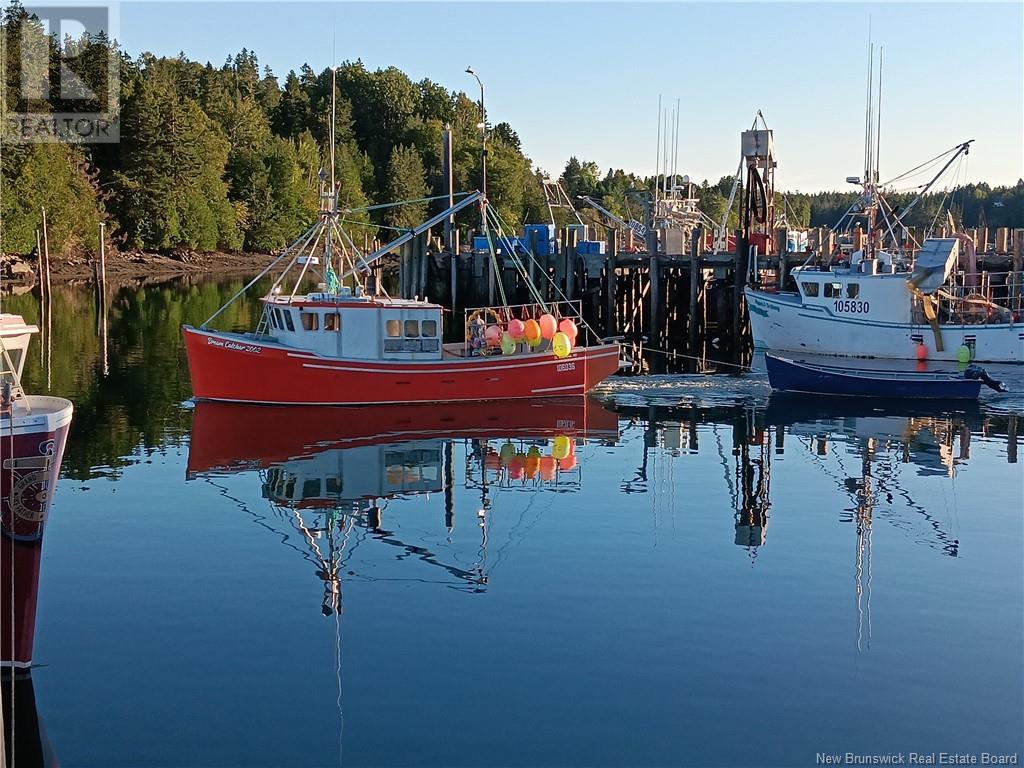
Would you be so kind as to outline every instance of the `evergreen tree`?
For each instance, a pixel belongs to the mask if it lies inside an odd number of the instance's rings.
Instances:
[[[425,180],[425,173],[419,153],[413,148],[400,145],[393,148],[387,167],[387,196],[390,201],[417,200],[427,196],[428,190]],[[426,203],[418,202],[387,209],[386,222],[394,227],[409,228],[422,221],[426,213]]]

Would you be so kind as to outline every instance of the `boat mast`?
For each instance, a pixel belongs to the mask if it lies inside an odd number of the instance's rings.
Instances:
[[[326,222],[325,243],[325,280],[328,284],[328,290],[332,289],[328,275],[334,272],[333,257],[333,221],[337,216],[337,191],[335,171],[335,131],[336,109],[336,68],[332,63],[331,72],[331,118],[329,127],[330,183],[330,189],[326,198],[322,197],[322,204],[321,217]]]
[[[872,104],[874,74],[873,69],[873,46],[869,20],[869,59],[865,124],[865,145],[863,186],[866,203],[867,225],[866,244],[863,250],[863,258],[873,258],[875,254],[874,236],[877,211],[877,179],[875,173],[873,153],[874,145],[874,118]]]

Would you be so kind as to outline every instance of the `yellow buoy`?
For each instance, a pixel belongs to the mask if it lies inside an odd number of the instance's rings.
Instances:
[[[571,442],[570,438],[564,435],[559,435],[554,438],[551,454],[554,459],[559,460],[563,459],[570,455],[571,451]]]
[[[552,339],[552,351],[557,358],[564,358],[568,356],[572,349],[572,343],[569,337],[566,333],[560,331],[555,333]]]

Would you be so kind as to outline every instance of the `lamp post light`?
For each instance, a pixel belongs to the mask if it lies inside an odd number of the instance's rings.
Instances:
[[[481,191],[483,195],[484,201],[486,201],[487,187],[487,155],[486,140],[487,136],[486,125],[486,117],[484,99],[484,84],[475,72],[472,67],[467,67],[465,72],[473,76],[476,80],[480,88],[480,121],[478,125],[481,132]]]

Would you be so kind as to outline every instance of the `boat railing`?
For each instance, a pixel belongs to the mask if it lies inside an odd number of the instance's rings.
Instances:
[[[538,321],[546,314],[553,315],[556,325],[564,319],[571,319],[578,329],[578,340],[582,343],[588,330],[582,318],[582,300],[553,301],[546,304],[532,303],[513,305],[465,308],[464,313],[464,356],[482,356],[503,354],[500,345],[489,345],[486,341],[486,331],[491,326],[498,326],[502,332],[508,331],[509,323],[513,320],[518,320],[524,323],[528,320]],[[551,339],[541,338],[538,344],[530,344],[525,340],[516,341],[514,354],[525,352],[543,352],[551,349]]]
[[[938,303],[938,315],[942,323],[970,325],[1004,324],[1024,321],[1024,302],[1022,280],[1023,272],[984,272],[967,273],[963,271],[952,272],[946,284],[935,293]],[[914,301],[914,321],[923,323],[927,320],[920,301]]]

